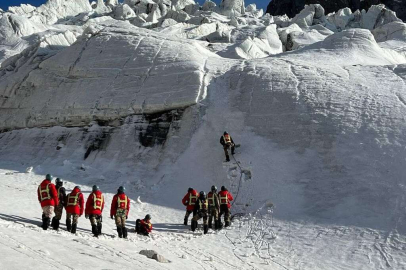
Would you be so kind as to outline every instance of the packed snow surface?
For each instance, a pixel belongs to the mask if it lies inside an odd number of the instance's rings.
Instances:
[[[50,0],[40,7],[24,5],[0,12],[0,194],[0,269],[61,269],[309,269],[406,269],[406,121],[406,24],[397,18],[395,13],[380,5],[352,13],[349,8],[328,15],[320,5],[309,5],[294,18],[265,14],[254,5],[246,6],[243,0],[226,0],[219,5],[207,0],[202,7],[192,0],[152,1],[72,1]],[[41,210],[36,197],[37,186],[48,172],[63,179],[68,192],[79,184],[86,198],[95,183],[106,195],[102,237],[91,237],[90,222],[81,216],[77,235],[65,232],[64,213],[60,231],[44,231],[40,228]],[[235,198],[231,213],[236,214],[231,227],[203,235],[200,227],[194,234],[183,224],[184,208],[180,201],[190,186],[207,192],[211,185],[227,186]],[[111,200],[120,184],[125,186],[132,201],[128,224],[130,231],[128,240],[119,239],[109,215]],[[230,163],[224,163],[224,153],[218,139],[227,130],[239,146]],[[155,228],[150,238],[133,234],[135,220],[149,213]],[[170,261],[161,264],[138,253],[151,248]]]

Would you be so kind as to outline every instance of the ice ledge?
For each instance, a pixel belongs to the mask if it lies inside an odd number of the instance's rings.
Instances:
[[[85,125],[96,119],[110,121],[134,114],[149,114],[187,107],[196,104],[205,87],[204,76],[206,71],[204,67],[207,57],[196,42],[159,37],[150,31],[127,25],[125,29],[116,24],[113,28],[107,27],[102,31],[81,39],[71,46],[62,50],[39,64],[32,59],[28,60],[24,67],[6,71],[0,78],[5,87],[0,92],[0,111],[0,129],[10,129],[56,125],[77,126]]]

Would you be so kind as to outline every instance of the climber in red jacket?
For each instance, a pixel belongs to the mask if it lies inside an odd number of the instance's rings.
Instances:
[[[122,186],[120,186],[117,193],[113,198],[112,200],[110,216],[112,219],[115,218],[116,225],[117,227],[117,231],[120,238],[127,238],[127,228],[125,227],[129,212],[130,208],[130,200],[126,194],[125,193],[125,188]]]
[[[46,174],[46,179],[42,181],[37,190],[38,200],[40,202],[42,209],[43,212],[42,217],[42,229],[47,230],[50,224],[51,219],[54,212],[54,208],[59,204],[58,194],[54,184],[51,183],[52,177],[50,174]]]
[[[220,219],[221,221],[221,216],[224,214],[225,227],[228,227],[230,225],[231,219],[231,211],[230,213],[231,203],[229,202],[233,201],[233,197],[229,191],[224,187],[226,186],[222,186],[221,189],[221,190],[218,195],[220,203],[220,207],[219,222],[221,224]]]
[[[66,203],[66,207],[65,207],[67,215],[66,226],[67,226],[67,230],[74,234],[76,233],[77,226],[78,222],[78,218],[83,215],[84,209],[84,199],[83,195],[79,186],[76,186],[73,190],[69,195],[67,195]],[[72,222],[71,224],[71,220],[72,218]]]
[[[89,196],[86,202],[86,206],[85,215],[86,219],[90,218],[90,222],[92,227],[92,232],[96,238],[100,235],[101,235],[102,225],[102,212],[104,208],[104,197],[102,193],[97,185],[92,186],[92,192]]]
[[[197,200],[198,196],[198,192],[192,188],[191,187],[188,189],[188,193],[184,196],[182,200],[182,204],[186,206],[186,213],[184,219],[184,225],[188,225],[188,219],[191,213],[193,212],[195,204]]]
[[[150,222],[151,218],[151,215],[147,214],[144,219],[137,219],[136,222],[136,229],[135,229],[138,234],[143,234],[141,235],[149,236],[149,232],[150,234],[152,231],[152,223]]]

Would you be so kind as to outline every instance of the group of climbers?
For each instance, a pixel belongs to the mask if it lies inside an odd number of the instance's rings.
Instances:
[[[227,227],[231,225],[231,201],[233,201],[233,197],[229,191],[223,186],[221,187],[221,191],[217,193],[217,187],[212,185],[211,190],[207,195],[203,190],[199,194],[194,188],[189,188],[187,194],[183,197],[182,202],[186,207],[186,213],[184,219],[184,225],[188,225],[188,219],[191,213],[193,213],[193,217],[191,223],[191,230],[194,231],[197,227],[197,221],[203,217],[203,229],[205,235],[207,233],[209,228],[213,228],[213,219],[214,221],[214,230],[222,229],[223,225],[221,222],[221,216],[224,215],[224,226]],[[226,162],[230,161],[229,151],[231,150],[231,155],[234,155],[236,146],[231,136],[226,132],[224,132],[220,139],[220,143],[223,147],[226,158]]]
[[[76,233],[79,218],[85,213],[85,217],[90,220],[93,235],[97,237],[102,234],[102,213],[104,208],[105,202],[104,196],[97,185],[92,186],[92,192],[88,197],[86,203],[86,208],[84,208],[84,198],[79,186],[75,186],[73,190],[68,195],[63,185],[63,181],[59,178],[56,179],[56,187],[52,182],[52,176],[49,173],[39,186],[37,192],[39,201],[43,210],[42,219],[42,229],[47,230],[51,222],[51,218],[55,211],[55,215],[52,219],[52,228],[58,230],[64,207],[66,211],[66,227],[68,231],[74,234]],[[118,235],[121,238],[127,238],[128,232],[126,225],[130,208],[130,200],[125,193],[125,188],[121,185],[112,199],[110,214],[111,219],[115,219]],[[137,220],[140,226],[136,226],[136,232],[140,234],[147,235],[152,231],[151,217],[149,214],[142,220]]]
[[[92,186],[92,192],[89,196],[86,202],[86,210],[84,210],[84,198],[79,186],[75,187],[70,194],[67,195],[61,179],[56,178],[56,187],[52,182],[52,176],[48,173],[38,188],[38,199],[41,205],[43,211],[42,218],[42,229],[47,230],[54,212],[56,213],[52,220],[52,228],[58,230],[64,207],[67,215],[66,224],[67,230],[72,233],[76,233],[79,216],[81,217],[85,211],[85,217],[91,221],[92,232],[96,237],[101,234],[102,228],[102,214],[104,207],[104,196],[97,185]],[[191,225],[192,232],[196,230],[198,220],[202,218],[203,222],[204,233],[206,234],[214,221],[214,229],[221,229],[223,225],[221,222],[221,216],[224,215],[225,228],[229,226],[231,221],[230,203],[233,199],[231,193],[222,185],[221,191],[217,193],[217,187],[212,185],[211,190],[207,195],[203,190],[199,193],[192,188],[189,188],[187,193],[182,200],[182,204],[186,206],[186,213],[184,219],[184,225],[188,225],[188,217],[193,213]],[[128,232],[126,225],[130,208],[130,200],[125,193],[125,188],[120,186],[117,191],[112,200],[110,214],[111,219],[115,221],[119,238],[127,238]],[[225,131],[220,139],[226,157],[226,161],[230,162],[229,149],[232,156],[235,152],[235,144],[231,136]],[[136,232],[140,234],[147,235],[152,231],[151,217],[148,213],[144,219],[136,219]]]
[[[230,210],[233,197],[229,191],[222,185],[220,193],[217,193],[217,187],[212,185],[211,190],[207,195],[203,190],[199,194],[193,188],[189,188],[187,193],[182,200],[182,202],[186,207],[186,212],[184,220],[184,225],[188,225],[188,218],[193,211],[193,217],[191,223],[191,230],[194,232],[198,225],[197,221],[203,217],[203,229],[205,235],[207,233],[209,228],[213,228],[212,225],[214,219],[214,229],[221,229],[223,225],[221,222],[221,216],[224,215],[225,228],[229,226],[231,221],[231,212]]]

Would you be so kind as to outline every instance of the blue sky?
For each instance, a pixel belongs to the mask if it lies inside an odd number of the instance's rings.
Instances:
[[[34,6],[38,6],[46,2],[46,0],[0,0],[0,8],[4,10],[7,10],[9,6],[14,6],[19,5],[22,3],[26,4],[30,4]],[[247,5],[252,3],[256,3],[258,8],[263,8],[265,12],[267,4],[271,1],[269,0],[245,0],[245,4]],[[206,0],[198,0],[199,3],[202,3]],[[221,1],[219,0],[214,0],[214,2],[218,3]]]

